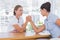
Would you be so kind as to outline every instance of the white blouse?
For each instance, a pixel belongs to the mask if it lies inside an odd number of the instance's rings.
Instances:
[[[10,32],[16,29],[12,26],[15,24],[18,24],[21,28],[23,24],[23,18],[21,17],[23,16],[19,17],[19,21],[16,17],[17,16],[14,16],[10,17],[10,18],[8,30],[8,32]]]

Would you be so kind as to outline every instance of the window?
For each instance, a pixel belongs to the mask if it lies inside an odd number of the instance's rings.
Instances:
[[[0,0],[0,32],[4,31],[4,33],[7,29],[8,24],[9,20],[9,17],[13,16],[13,10],[16,4],[17,5],[22,5],[24,10],[23,15],[24,20],[26,16],[29,15],[34,15],[39,17],[40,16],[39,20],[43,22],[44,20],[44,19],[40,13],[40,6],[45,2],[50,1],[52,4],[52,12],[53,10],[55,14],[60,17],[60,10],[59,12],[60,8],[59,9],[60,5],[60,1],[58,0],[59,1],[55,0]],[[6,30],[4,30],[5,27]]]

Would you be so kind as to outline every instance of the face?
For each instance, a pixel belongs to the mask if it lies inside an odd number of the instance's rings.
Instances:
[[[46,9],[41,9],[40,12],[41,10],[41,15],[44,16],[45,16],[47,12]]]
[[[21,16],[22,16],[23,10],[23,8],[21,7],[16,10],[15,11],[16,15]]]

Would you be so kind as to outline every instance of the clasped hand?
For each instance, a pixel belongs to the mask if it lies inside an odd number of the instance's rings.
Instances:
[[[31,22],[32,21],[32,17],[31,16],[27,16],[26,19],[27,22]]]

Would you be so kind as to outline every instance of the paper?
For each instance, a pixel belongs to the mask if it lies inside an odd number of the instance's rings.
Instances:
[[[28,31],[24,34],[27,36],[31,36],[35,35],[35,33],[30,31]]]
[[[60,40],[60,38],[51,38],[53,39],[49,39],[52,40]]]
[[[38,33],[41,35],[49,35],[51,34],[47,31],[43,31],[43,32]]]

